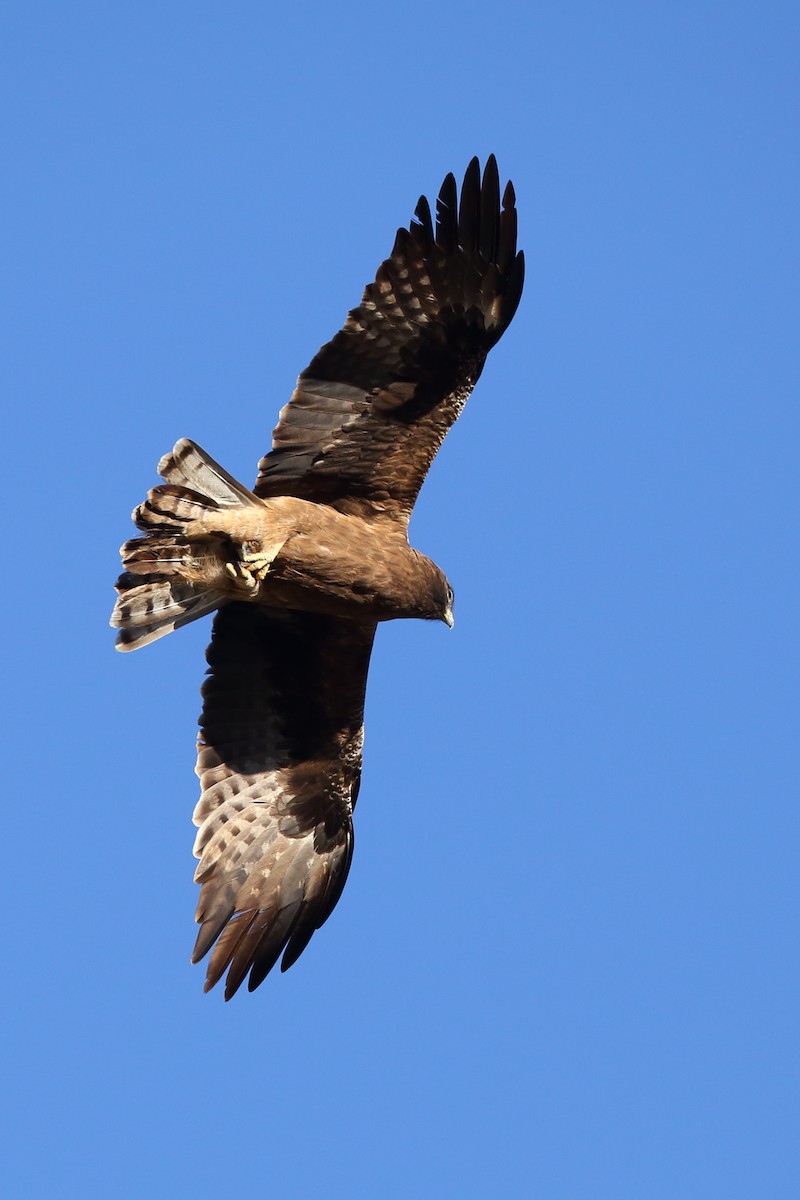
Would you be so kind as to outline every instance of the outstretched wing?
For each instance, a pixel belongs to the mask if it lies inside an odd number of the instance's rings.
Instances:
[[[336,905],[348,873],[353,847],[352,815],[360,780],[365,686],[375,625],[336,621],[316,614],[264,609],[236,601],[216,615],[208,658],[210,669],[204,688],[197,770],[203,791],[193,819],[199,827],[195,848],[199,863],[195,878],[202,886],[196,918],[201,925],[192,959],[196,963],[214,946],[208,966],[206,991],[228,972],[224,997],[231,998],[249,972],[249,990],[257,988],[283,953],[282,970],[291,966]]]
[[[517,222],[513,186],[508,183],[501,204],[497,166],[492,155],[481,177],[477,158],[467,168],[458,205],[455,180],[448,174],[437,199],[435,229],[427,199],[421,197],[410,229],[399,229],[391,256],[379,267],[375,281],[367,286],[360,306],[350,312],[344,327],[319,352],[302,374],[273,434],[273,449],[261,460],[255,492],[261,496],[288,495],[328,503],[343,511],[369,515],[384,512],[407,521],[429,466],[479,376],[488,353],[510,323],[521,297],[524,269],[522,252],[516,250]]]

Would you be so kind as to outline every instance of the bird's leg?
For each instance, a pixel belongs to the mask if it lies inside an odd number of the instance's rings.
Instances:
[[[257,594],[275,555],[275,546],[266,548],[261,540],[247,540],[238,545],[236,559],[225,562],[225,569],[236,587],[252,596]]]

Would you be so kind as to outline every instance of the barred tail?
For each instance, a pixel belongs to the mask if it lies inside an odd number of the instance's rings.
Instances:
[[[170,453],[162,458],[157,469],[165,482],[150,491],[146,500],[134,510],[133,520],[146,536],[128,541],[120,548],[124,570],[115,585],[119,594],[109,623],[119,630],[115,647],[122,652],[139,648],[216,609],[226,600],[224,557],[218,553],[222,538],[209,531],[225,525],[219,514],[262,502],[233,478],[192,441],[182,438]]]

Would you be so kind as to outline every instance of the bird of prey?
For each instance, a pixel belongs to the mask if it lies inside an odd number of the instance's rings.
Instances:
[[[313,358],[281,413],[252,491],[240,484],[193,442],[182,438],[157,466],[163,481],[132,514],[144,536],[125,542],[111,625],[118,629],[117,649],[133,650],[215,610],[196,760],[202,794],[195,810],[199,933],[191,961],[210,955],[205,991],[227,974],[225,998],[231,998],[246,978],[252,992],[282,956],[281,970],[291,967],[333,910],[345,885],[353,850],[353,816],[361,772],[365,691],[369,659],[378,622],[413,617],[452,623],[453,592],[443,571],[408,544],[407,528],[415,500],[434,457],[482,371],[487,354],[508,327],[520,300],[524,270],[512,184],[501,193],[493,155],[481,175],[478,159],[469,162],[459,197],[452,173],[443,182],[433,216],[424,196],[342,328]]]

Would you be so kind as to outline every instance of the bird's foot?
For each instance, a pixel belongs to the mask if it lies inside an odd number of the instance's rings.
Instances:
[[[261,542],[244,542],[241,546],[239,557],[235,560],[224,563],[226,571],[237,588],[251,596],[256,596],[268,572],[273,557],[264,554],[264,548]]]

